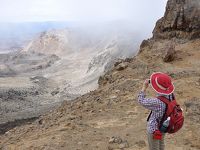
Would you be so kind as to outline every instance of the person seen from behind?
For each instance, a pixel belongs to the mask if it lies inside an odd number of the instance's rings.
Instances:
[[[149,115],[147,119],[147,136],[148,138],[149,150],[164,150],[165,147],[164,143],[165,133],[174,133],[176,132],[182,127],[184,119],[182,115],[182,110],[176,102],[175,97],[173,93],[175,88],[171,80],[171,79],[168,75],[163,73],[157,72],[158,73],[153,73],[150,78],[151,79],[146,79],[143,84],[143,86],[138,96],[138,102],[147,109],[151,110],[151,112]],[[156,94],[154,98],[146,98],[146,91],[149,86],[150,84],[153,90],[154,90]],[[172,115],[174,114],[179,114],[177,115]]]

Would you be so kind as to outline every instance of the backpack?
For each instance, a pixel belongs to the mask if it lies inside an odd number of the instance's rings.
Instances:
[[[171,100],[171,101],[166,98],[161,96],[157,97],[160,100],[166,104],[166,108],[165,113],[159,125],[159,129],[160,129],[164,121],[169,117],[170,117],[169,127],[168,125],[166,133],[174,133],[181,129],[182,125],[183,127],[184,119],[183,112],[180,106],[181,105],[178,105],[174,97],[174,94],[173,96],[173,100]]]

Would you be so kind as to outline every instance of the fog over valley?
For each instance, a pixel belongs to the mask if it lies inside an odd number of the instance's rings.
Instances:
[[[7,131],[7,123],[15,124],[16,120],[33,119],[61,105],[63,101],[69,101],[97,89],[99,85],[100,76],[111,70],[114,65],[119,64],[118,71],[127,67],[126,63],[122,63],[122,59],[127,59],[127,61],[138,52],[142,40],[152,37],[152,31],[155,25],[155,21],[164,14],[166,1],[154,0],[151,1],[145,0],[134,2],[131,0],[125,0],[96,1],[88,0],[84,1],[76,0],[47,0],[41,1],[37,0],[33,1],[23,0],[16,1],[6,0],[0,1],[0,84],[0,125],[5,123],[6,129],[0,129],[0,134]]]
[[[82,1],[76,0],[46,0],[42,1],[36,0],[35,1],[25,0],[14,1],[10,0],[2,0],[0,8],[0,51],[10,51],[20,49],[30,42],[34,38],[42,32],[47,31],[51,29],[56,29],[73,27],[84,28],[85,31],[89,32],[97,32],[102,27],[101,31],[109,31],[108,29],[113,30],[113,28],[123,31],[124,29],[128,30],[133,31],[138,33],[134,39],[135,41],[137,36],[142,39],[150,37],[155,21],[163,15],[165,7],[166,1],[154,0],[151,1],[145,0],[135,2],[130,0],[121,1],[123,0],[112,0],[108,1],[102,0],[103,1],[93,0],[95,1],[89,0]],[[93,30],[90,29],[92,25]],[[109,32],[107,33],[109,37]]]

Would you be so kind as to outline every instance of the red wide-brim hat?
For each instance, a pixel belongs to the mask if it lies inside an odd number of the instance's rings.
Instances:
[[[171,77],[166,74],[159,72],[155,73],[153,73],[150,78],[151,82],[151,85],[152,87],[158,94],[169,95],[173,93],[175,88],[174,87],[174,86],[171,80]]]

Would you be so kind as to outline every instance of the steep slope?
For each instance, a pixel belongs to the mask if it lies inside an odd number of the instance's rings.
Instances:
[[[159,39],[155,34],[164,34],[158,30],[151,39],[143,41],[139,52],[137,56],[121,61],[115,63],[115,67],[99,79],[99,88],[72,101],[65,101],[60,108],[40,117],[38,120],[31,124],[15,128],[0,137],[0,149],[59,149],[64,150],[68,149],[73,150],[84,149],[91,150],[98,149],[103,150],[107,149],[112,150],[120,149],[135,150],[142,150],[147,149],[146,134],[146,116],[150,113],[137,103],[137,94],[141,87],[144,80],[149,77],[152,72],[157,71],[165,72],[172,76],[176,89],[176,95],[177,99],[183,108],[185,116],[185,124],[182,130],[173,136],[166,135],[167,150],[181,149],[179,150],[196,150],[200,149],[199,137],[200,131],[199,114],[200,98],[200,94],[199,90],[200,86],[200,61],[199,63],[200,56],[199,52],[200,42],[199,36],[190,41],[185,35],[181,36],[175,36],[172,41],[169,36],[172,31],[166,31],[170,34]],[[169,0],[167,6],[166,12],[173,8],[177,10],[181,1],[177,0]],[[184,3],[190,4],[195,1],[184,1]],[[192,11],[187,11],[187,15],[192,16]],[[153,94],[153,90],[149,90],[147,94]],[[198,5],[194,5],[195,8],[199,8]],[[158,22],[154,31],[157,29]],[[193,32],[199,32],[199,29]],[[184,28],[180,30],[184,32]],[[176,15],[172,13],[171,16]]]
[[[99,80],[100,88],[83,96],[76,99],[75,101],[63,103],[62,107],[42,117],[34,123],[11,130],[1,137],[1,145],[2,149],[65,149],[92,149],[116,149],[120,147],[129,147],[126,149],[132,149],[137,150],[142,149],[146,149],[147,145],[145,131],[146,133],[146,118],[148,114],[148,111],[138,105],[136,97],[144,79],[149,77],[152,71],[162,71],[167,72],[173,76],[175,82],[177,99],[183,108],[186,116],[185,127],[178,133],[171,137],[167,135],[166,141],[169,146],[168,150],[179,149],[189,149],[196,150],[200,148],[199,141],[199,131],[198,129],[200,125],[198,119],[199,107],[199,80],[200,70],[193,68],[199,65],[198,61],[199,56],[194,57],[190,55],[199,52],[200,41],[198,40],[183,44],[180,45],[183,52],[187,51],[189,55],[185,57],[186,63],[182,64],[183,60],[177,60],[172,63],[167,64],[160,61],[156,61],[156,64],[146,62],[141,60],[142,56],[138,56],[132,59],[128,59],[119,64]],[[126,64],[127,67],[119,71],[119,66],[124,66],[121,64]],[[193,47],[193,50],[188,52],[188,48]],[[149,95],[153,93],[153,91],[149,91]]]

